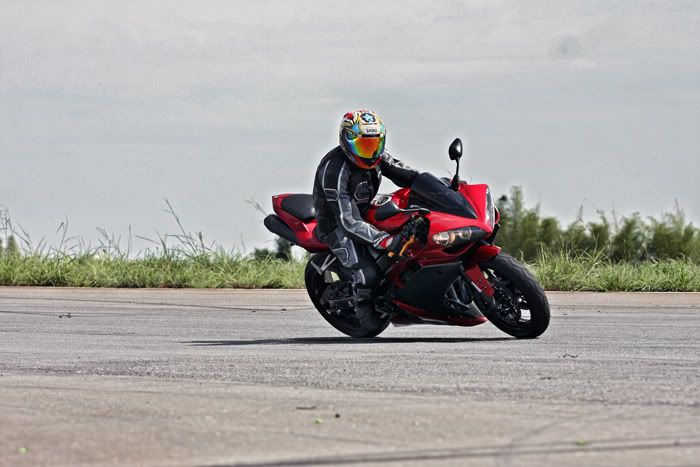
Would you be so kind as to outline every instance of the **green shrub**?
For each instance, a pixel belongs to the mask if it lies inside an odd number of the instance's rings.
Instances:
[[[648,244],[648,248],[650,256],[660,259],[667,258],[679,258],[683,257],[692,258],[696,258],[698,253],[697,246],[700,233],[697,229],[693,228],[692,224],[686,224],[684,212],[677,208],[675,212],[663,214],[662,220],[650,219],[650,234]]]
[[[614,261],[636,262],[667,259],[688,259],[700,264],[700,230],[688,223],[682,210],[677,206],[674,212],[662,214],[661,219],[649,218],[645,222],[638,213],[610,221],[604,212],[598,212],[598,221],[584,222],[580,209],[576,221],[561,229],[557,220],[551,217],[541,218],[539,204],[534,208],[526,208],[521,187],[512,187],[509,196],[500,197],[496,205],[501,213],[500,230],[495,242],[505,251],[522,260],[530,262],[537,260],[541,254],[557,255],[561,253],[568,255],[579,256],[584,254]]]

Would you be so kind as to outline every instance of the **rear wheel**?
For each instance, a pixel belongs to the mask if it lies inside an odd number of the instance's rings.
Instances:
[[[330,265],[323,273],[319,273],[318,269],[329,260],[329,253],[319,253],[310,258],[305,270],[305,285],[311,301],[324,319],[335,328],[346,335],[356,338],[362,338],[375,337],[385,330],[391,320],[391,314],[382,314],[372,309],[359,319],[352,305],[352,290],[350,281],[342,280],[338,271],[337,261]]]
[[[550,319],[550,310],[546,295],[534,276],[522,265],[509,255],[500,253],[490,260],[479,265],[494,289],[494,302],[490,305],[484,302],[483,297],[479,297],[479,307],[493,324],[498,328],[508,334],[518,338],[534,338],[539,336],[547,329]]]

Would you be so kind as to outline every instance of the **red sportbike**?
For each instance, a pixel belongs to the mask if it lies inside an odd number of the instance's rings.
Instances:
[[[341,267],[326,245],[318,240],[314,234],[316,224],[312,196],[307,194],[281,194],[272,197],[275,214],[266,217],[265,225],[269,230],[312,253],[305,270],[305,284],[312,302],[323,317],[340,332],[353,337],[372,337],[378,335],[391,323],[398,325],[427,324],[473,326],[489,321],[505,333],[518,338],[536,338],[548,328],[550,318],[549,303],[542,288],[528,270],[493,244],[499,225],[499,215],[488,186],[483,184],[468,184],[459,180],[459,163],[462,153],[462,140],[456,139],[449,148],[449,157],[458,164],[453,180],[438,178],[428,173],[419,174],[410,188],[403,188],[391,194],[377,196],[365,215],[365,220],[386,232],[403,235],[399,250],[389,252],[370,249],[384,275],[372,298],[374,310],[371,319],[359,319],[353,312],[353,291],[348,271]]]

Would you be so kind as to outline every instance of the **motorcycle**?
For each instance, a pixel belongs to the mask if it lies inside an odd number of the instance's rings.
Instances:
[[[305,268],[305,285],[311,301],[324,319],[342,333],[357,338],[376,337],[392,322],[395,326],[421,324],[475,326],[489,321],[502,331],[517,338],[537,338],[547,329],[550,319],[549,305],[545,293],[533,275],[522,265],[493,243],[499,228],[500,216],[488,186],[484,184],[469,184],[459,179],[459,163],[462,156],[462,141],[457,137],[450,146],[448,152],[450,159],[456,162],[456,172],[450,181],[425,172],[417,176],[411,187],[376,196],[364,215],[366,221],[389,233],[403,235],[399,250],[387,251],[370,249],[383,276],[371,299],[371,319],[357,317],[353,312],[354,301],[351,277],[329,250],[314,234],[316,223],[312,194],[282,194],[271,197],[275,214],[268,215],[263,222],[269,231],[312,253]]]

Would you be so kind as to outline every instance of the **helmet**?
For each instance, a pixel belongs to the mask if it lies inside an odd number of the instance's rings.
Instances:
[[[367,110],[358,110],[353,112],[349,112],[344,115],[340,128],[340,146],[352,161],[358,166],[365,169],[369,169],[378,165],[384,152],[386,132],[383,122],[375,112]]]

